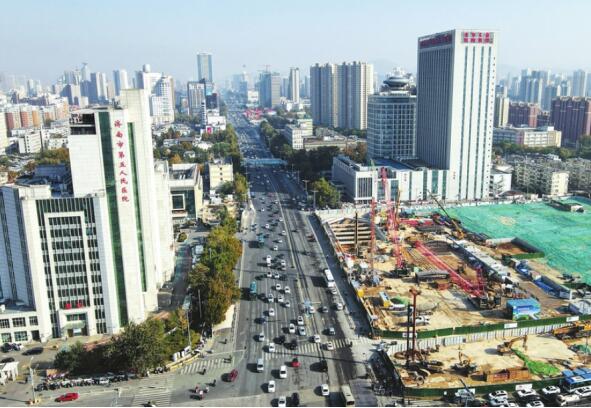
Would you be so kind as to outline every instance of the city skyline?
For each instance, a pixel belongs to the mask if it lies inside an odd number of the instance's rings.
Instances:
[[[581,24],[573,24],[568,16],[575,7],[581,16],[591,10],[591,4],[581,1],[569,2],[573,7],[556,10],[547,2],[498,3],[474,7],[464,0],[442,5],[428,0],[420,4],[389,4],[378,0],[366,6],[347,2],[347,7],[334,8],[334,3],[315,4],[312,18],[301,18],[311,9],[304,4],[299,8],[288,10],[297,22],[298,44],[311,44],[307,46],[289,47],[289,39],[278,39],[283,20],[274,21],[269,16],[287,12],[285,6],[266,2],[250,6],[235,2],[220,4],[209,2],[199,7],[187,2],[176,2],[166,9],[145,7],[143,18],[131,23],[127,15],[138,11],[136,1],[111,7],[107,1],[101,9],[91,9],[96,18],[85,20],[86,30],[76,30],[76,35],[65,37],[60,30],[51,31],[51,25],[57,18],[74,20],[88,14],[90,7],[80,3],[62,7],[59,2],[49,4],[30,2],[6,5],[7,13],[17,15],[30,10],[28,22],[47,34],[40,37],[17,23],[18,19],[8,20],[0,29],[3,38],[15,38],[5,46],[0,72],[39,79],[45,84],[50,83],[65,70],[80,66],[85,60],[93,70],[110,73],[114,69],[124,68],[131,72],[148,62],[158,71],[168,74],[181,81],[197,80],[195,54],[206,51],[213,55],[215,80],[219,82],[240,71],[257,72],[269,64],[272,70],[286,75],[291,67],[298,67],[304,72],[316,62],[361,60],[374,64],[376,71],[383,74],[397,65],[415,73],[416,69],[415,43],[417,37],[427,32],[440,32],[450,27],[477,28],[497,31],[504,46],[499,51],[499,79],[508,72],[516,74],[523,66],[565,72],[591,68],[584,53],[574,53],[563,45],[575,38],[587,38],[589,29]],[[167,35],[157,28],[159,19],[178,20],[174,25],[177,31]],[[357,24],[360,18],[372,23],[364,26],[363,36],[357,30],[339,29]],[[539,27],[550,26],[555,29],[542,31],[532,29],[531,25],[518,17],[524,14]],[[200,25],[188,23],[204,9],[208,10],[209,19],[200,19]],[[213,30],[220,18],[233,29],[226,32]],[[334,21],[333,25],[320,24],[319,19],[329,14]],[[114,22],[108,31],[103,30],[106,18]],[[400,15],[406,16],[391,25],[392,18]],[[108,12],[114,8],[120,17],[109,16]],[[193,38],[197,40],[178,42],[176,38]],[[384,7],[390,7],[393,13],[383,13]],[[115,24],[121,18],[126,18],[126,24]],[[36,50],[30,53],[22,53],[23,48]],[[439,15],[446,15],[445,21],[437,20]],[[336,34],[340,40],[332,44]],[[510,5],[511,15],[505,12]],[[531,45],[524,50],[523,43]]]

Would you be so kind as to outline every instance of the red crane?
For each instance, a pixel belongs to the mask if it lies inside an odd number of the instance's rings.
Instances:
[[[387,178],[387,171],[385,167],[380,168],[380,173],[384,194],[384,199],[386,206],[386,212],[387,216],[386,229],[387,235],[392,243],[393,247],[392,255],[394,256],[396,263],[396,269],[398,270],[404,268],[404,263],[398,238],[398,229],[399,225],[398,214],[398,210],[400,199],[400,194],[398,191],[397,196],[396,205],[394,209],[392,203],[389,193]]]

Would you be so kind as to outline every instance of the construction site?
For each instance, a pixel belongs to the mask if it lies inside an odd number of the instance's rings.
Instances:
[[[562,327],[570,327],[578,318],[591,313],[591,305],[578,309],[579,313],[572,313],[573,303],[586,302],[591,293],[580,273],[555,268],[545,255],[555,249],[544,246],[550,228],[540,229],[541,239],[535,240],[535,230],[531,225],[522,237],[517,229],[502,230],[504,225],[515,226],[508,216],[496,219],[475,215],[477,210],[493,214],[504,211],[527,213],[527,204],[520,204],[518,210],[509,208],[518,204],[503,204],[447,209],[437,197],[431,196],[437,206],[429,210],[405,207],[394,197],[372,202],[370,208],[344,210],[340,213],[333,211],[318,215],[348,278],[366,312],[376,338],[399,339],[390,354],[394,364],[401,367],[400,377],[418,386],[454,386],[449,374],[458,375],[457,364],[470,366],[466,381],[485,384],[491,382],[492,375],[512,381],[559,375],[566,362],[576,363],[576,355],[566,343],[554,336],[548,336],[549,331]],[[524,333],[529,333],[529,348],[513,353],[513,343],[507,346],[511,352],[497,353],[499,340],[510,342]],[[565,215],[558,207],[536,202],[535,207],[552,212],[547,222]],[[526,361],[549,366],[541,372],[528,370]],[[589,204],[583,203],[584,210],[568,216],[588,216]],[[483,231],[478,229],[480,219],[492,224]],[[417,366],[431,360],[438,363],[434,365],[417,370]],[[591,259],[588,253],[576,256]],[[463,212],[470,214],[463,223]],[[591,244],[582,250],[589,252]]]

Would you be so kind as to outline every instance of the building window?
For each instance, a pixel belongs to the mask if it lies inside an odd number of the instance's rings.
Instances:
[[[38,324],[38,318],[35,316],[30,316],[29,319],[29,325],[32,326],[37,326]]]
[[[9,319],[0,319],[0,328],[10,328],[10,324]]]
[[[20,331],[14,333],[15,337],[15,341],[28,341],[28,336],[27,331]]]
[[[13,327],[26,327],[26,320],[23,316],[22,318],[13,318],[12,323],[13,323]]]
[[[10,333],[1,333],[2,343],[8,343],[12,342],[12,337]]]

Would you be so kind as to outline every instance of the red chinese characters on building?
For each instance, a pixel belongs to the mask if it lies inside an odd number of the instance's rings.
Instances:
[[[488,32],[475,32],[463,31],[463,43],[493,43],[493,37],[492,33]]]
[[[126,160],[127,155],[125,151],[126,142],[124,133],[120,130],[116,130],[115,134],[117,150],[116,149],[115,156],[118,161],[116,165],[119,171],[118,176],[121,202],[128,202],[130,201],[128,184],[129,186],[128,175],[128,164]],[[119,129],[123,126],[121,120],[115,120],[113,124],[114,128]]]

